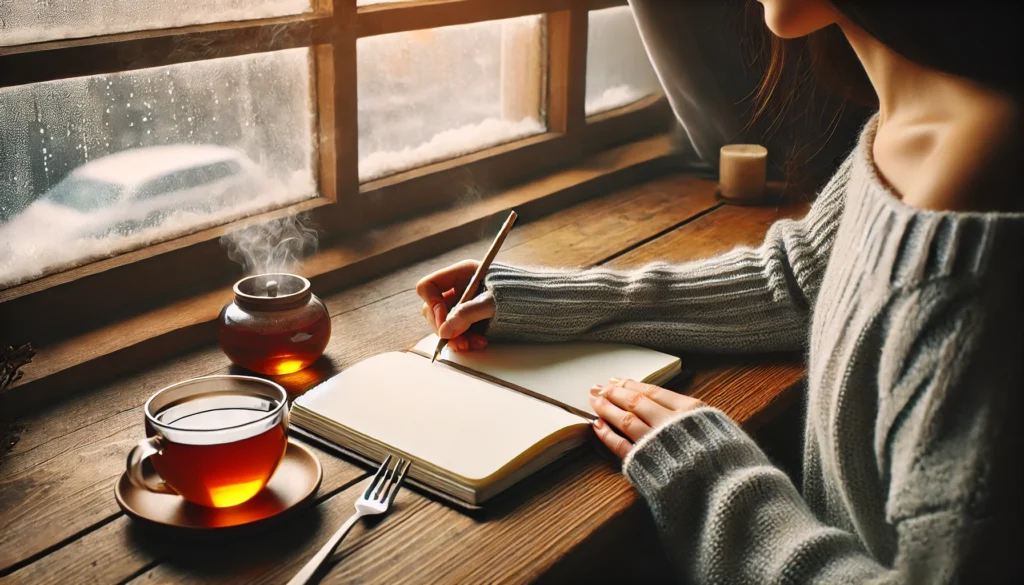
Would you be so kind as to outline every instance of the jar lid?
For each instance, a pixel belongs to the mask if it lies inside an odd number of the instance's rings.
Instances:
[[[249,310],[266,311],[277,311],[291,309],[304,306],[312,295],[310,282],[305,278],[297,275],[285,273],[269,273],[247,277],[236,282],[233,288],[235,295],[235,303]]]

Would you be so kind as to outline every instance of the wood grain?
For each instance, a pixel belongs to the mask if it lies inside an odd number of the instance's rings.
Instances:
[[[126,307],[139,311],[172,298],[180,298],[210,288],[210,283],[227,282],[241,274],[239,268],[222,253],[218,238],[249,223],[261,223],[306,212],[313,224],[327,231],[324,239],[358,239],[383,225],[430,209],[447,211],[466,205],[465,191],[451,189],[451,184],[464,185],[469,177],[481,195],[497,195],[509,190],[520,192],[551,181],[571,161],[581,168],[603,168],[616,172],[623,170],[614,160],[641,165],[674,152],[667,135],[642,138],[666,129],[671,115],[666,99],[650,101],[644,100],[614,111],[612,118],[592,121],[572,139],[552,133],[527,138],[397,174],[360,185],[358,201],[336,202],[322,196],[177,238],[0,290],[0,320],[5,321],[5,333],[24,337],[27,332],[43,329],[46,342],[54,338],[53,332],[74,334],[100,320],[110,322],[124,317],[114,309]],[[88,303],[93,309],[90,316],[65,312],[61,300],[70,296]],[[119,291],[127,282],[133,283],[131,296]],[[67,329],[70,322],[81,323],[78,329]],[[152,301],[150,306],[140,302],[140,298]],[[608,185],[597,185],[606,193]],[[636,143],[617,146],[634,139]]]
[[[12,46],[0,48],[0,87],[19,85],[89,75],[109,73],[209,59],[323,44],[329,42],[338,22],[346,28],[349,42],[357,36],[368,36],[550,12],[564,9],[572,0],[520,0],[516,2],[493,2],[489,0],[428,0],[374,5],[360,8],[357,19],[348,14],[355,4],[348,2],[335,6],[335,11],[319,10],[314,13],[237,22],[225,22],[195,25],[170,29],[158,29]]]
[[[37,561],[0,578],[0,585],[11,583],[51,584],[70,583],[121,583],[168,556],[163,533],[148,531],[122,514],[117,514],[113,521],[85,534]],[[323,479],[316,501],[324,501],[339,491],[352,485],[367,476],[367,471],[322,451],[314,446],[307,444],[320,461],[324,472]],[[106,499],[112,499],[113,481],[98,495]]]
[[[613,464],[589,455],[546,472],[515,489],[483,518],[473,518],[438,503],[431,503],[405,521],[400,530],[385,530],[373,545],[351,552],[325,578],[324,583],[375,581],[393,583],[418,583],[426,575],[438,582],[465,582],[524,583],[536,579],[601,527],[623,516],[644,526],[642,511],[637,509],[635,494]],[[687,363],[700,372],[689,392],[720,408],[741,424],[752,425],[759,414],[777,398],[780,389],[791,387],[803,373],[799,364],[781,363],[774,356],[759,364],[758,359],[698,358]],[[592,258],[602,255],[604,236],[610,236],[612,249],[628,248],[630,240],[607,233],[607,227],[623,219],[613,212],[594,220],[592,233],[585,233],[575,224],[532,241],[551,255],[549,259],[525,246],[508,251],[516,260],[544,262],[584,247]],[[687,233],[707,233],[706,223],[729,226],[737,213],[731,208],[718,208],[670,233],[681,242]],[[139,578],[137,582],[164,581],[208,582],[189,567],[171,565],[161,565]],[[740,240],[759,240],[776,212],[754,212],[762,221],[742,222],[750,232],[743,232]],[[660,244],[660,238],[615,261],[619,266],[649,260],[650,250]],[[637,222],[659,232],[663,226],[652,219],[668,211],[649,201],[649,214]],[[244,575],[247,582],[272,582],[276,571],[266,578],[229,569],[216,577]],[[690,250],[686,254],[722,252],[720,240],[705,238],[700,251]],[[541,550],[516,544],[528,541],[548,543]],[[563,259],[562,264],[576,265],[575,259]],[[565,574],[580,574],[561,565]],[[409,325],[399,321],[397,329],[406,329]],[[415,549],[416,555],[395,553]],[[392,314],[390,303],[381,312]],[[402,303],[397,295],[386,300]]]
[[[495,2],[491,0],[415,0],[404,2],[372,4],[358,8],[357,35],[361,37],[484,21],[501,19],[562,10],[573,0],[518,0],[514,2]]]
[[[387,520],[361,540],[356,534],[344,544],[340,562],[325,575],[322,583],[376,582],[393,584],[434,582],[469,583],[521,583],[530,581],[559,559],[563,549],[573,546],[632,502],[632,488],[609,462],[587,452],[548,468],[519,485],[512,496],[500,500],[482,516],[472,516],[436,502],[427,500],[399,523]],[[310,547],[295,558],[277,558],[279,566],[261,566],[264,572],[247,570],[251,560],[241,556],[229,559],[214,573],[203,563],[190,560],[159,565],[132,583],[280,583],[316,551]],[[328,501],[328,506],[351,506],[352,493]],[[339,514],[334,526],[344,519]]]
[[[360,199],[358,169],[359,154],[358,141],[359,132],[358,103],[357,40],[353,32],[356,8],[353,2],[346,0],[324,0],[331,2],[334,15],[331,46],[333,67],[332,74],[331,109],[334,122],[330,145],[333,149],[336,201],[338,205],[325,209],[324,213],[332,212],[328,226],[344,223],[336,218],[352,209]]]
[[[589,0],[588,7],[591,10],[597,10],[619,6],[629,5],[626,0]]]
[[[221,287],[176,301],[159,302],[181,283],[168,284],[168,277],[189,273],[190,266],[207,264],[183,250],[179,269],[163,275],[154,264],[126,264],[113,279],[123,284],[129,282],[142,299],[127,306],[149,310],[133,315],[123,315],[121,306],[103,309],[113,299],[123,298],[102,285],[111,283],[107,274],[72,282],[68,290],[45,290],[34,295],[0,303],[0,317],[7,326],[5,333],[18,338],[34,331],[66,331],[71,337],[56,341],[31,337],[39,349],[32,368],[4,397],[4,408],[19,413],[84,385],[94,385],[215,339],[214,321],[221,307],[231,298],[229,279]],[[317,291],[336,290],[479,237],[482,226],[514,206],[526,220],[633,180],[642,173],[655,174],[657,161],[664,159],[670,148],[666,136],[601,153],[584,166],[547,176],[464,206],[458,214],[447,211],[428,214],[382,230],[343,240],[326,248],[304,264],[300,272],[312,280]],[[63,294],[76,294],[80,303],[90,304],[97,298],[97,316],[107,315],[107,325],[91,328],[87,325],[99,317],[82,317],[79,303],[58,302]],[[215,261],[226,258],[215,240],[210,243],[218,249],[206,251]],[[240,276],[237,266],[231,269],[232,279]]]
[[[722,410],[739,424],[752,431],[794,402],[797,397],[794,391],[804,374],[802,356],[791,354],[758,356],[723,356],[689,355],[684,358],[686,367],[698,371],[688,394]],[[667,234],[628,252],[608,263],[615,268],[633,268],[658,260],[670,262],[685,262],[707,258],[730,250],[738,246],[757,246],[762,242],[768,229],[776,220],[800,217],[806,214],[810,204],[803,202],[771,207],[743,207],[724,205]]]
[[[140,405],[150,393],[179,379],[227,371],[228,362],[216,347],[209,347],[168,360],[123,380],[56,404],[26,420],[28,429],[9,457],[0,462],[0,470],[9,471],[9,465],[31,466],[54,453],[30,455],[29,452],[46,444],[48,449],[69,448],[75,444],[69,437],[70,433],[92,432],[86,428],[106,418],[124,413],[126,403]],[[638,186],[620,190],[599,198],[587,200],[532,222],[523,221],[510,233],[499,259],[506,261],[521,261],[533,254],[544,254],[543,249],[555,240],[564,245],[575,246],[586,237],[587,228],[600,218],[616,217],[658,202],[665,209],[664,194],[670,194],[678,203],[699,211],[712,204],[713,185],[683,176],[669,176]],[[486,248],[493,225],[479,229],[477,241],[333,294],[324,294],[319,287],[314,287],[333,317],[362,308],[394,295],[412,290],[423,275],[460,260],[479,257]],[[599,255],[607,254],[606,246]]]
[[[687,356],[687,367],[697,371],[697,376],[687,394],[721,410],[749,432],[755,431],[762,425],[794,402],[797,397],[796,389],[806,371],[800,354],[787,354],[752,356]]]
[[[522,184],[525,169],[529,178],[561,168],[589,165],[586,157],[619,144],[666,131],[670,127],[671,115],[667,100],[662,98],[652,102],[643,102],[642,107],[621,109],[610,119],[587,125],[573,134],[559,134],[551,124],[549,132],[490,147],[455,158],[419,167],[361,184],[359,206],[348,210],[347,221],[336,225],[333,229],[350,230],[382,223],[434,209],[458,207],[466,201],[468,192],[480,196],[487,196],[510,186]]]
[[[197,25],[173,29],[160,29],[5,47],[0,47],[0,88],[74,77],[111,73],[211,59],[309,46],[329,41],[331,19],[317,13],[258,20]]]
[[[315,94],[315,99],[313,103],[317,104],[316,129],[317,176],[318,190],[321,197],[330,202],[336,202],[341,191],[339,183],[339,168],[341,163],[338,157],[336,134],[338,123],[336,118],[337,102],[341,99],[338,94],[335,58],[336,46],[332,44],[318,45],[313,48],[314,73],[315,85],[312,89]]]
[[[669,262],[684,262],[702,259],[726,252],[738,246],[758,246],[771,226],[776,220],[803,217],[809,208],[809,203],[790,203],[782,206],[756,207],[744,207],[725,205],[711,213],[642,247],[624,254],[611,263],[614,267],[625,268],[641,266],[656,259]]]
[[[555,132],[571,134],[581,131],[585,123],[584,107],[586,84],[586,62],[588,27],[588,21],[585,1],[575,0],[568,9],[550,14],[548,20],[549,69],[548,74],[548,119],[550,127]]]
[[[290,579],[327,539],[353,512],[353,502],[365,488],[365,483],[361,482],[323,502],[278,530],[270,537],[256,537],[211,548],[193,545],[162,547],[167,553],[168,560],[129,582],[134,583],[168,583],[187,584],[210,583],[240,584],[283,583]],[[410,518],[419,514],[432,502],[410,490],[404,488],[396,498],[395,509],[382,519],[365,520],[357,524],[339,547],[334,559],[341,558],[343,567],[360,550],[379,549],[389,533],[403,532]],[[391,554],[409,556],[408,551],[391,550]]]
[[[123,467],[123,455],[141,436],[141,403],[155,390],[178,379],[232,370],[214,347],[171,362],[87,396],[82,396],[26,420],[26,435],[0,469],[0,526],[0,570],[49,548],[96,523],[106,521],[119,513],[108,489]],[[546,258],[547,250],[562,249],[561,257],[579,265],[596,264],[612,251],[639,243],[666,225],[714,206],[712,185],[682,176],[661,180],[592,202],[588,201],[566,211],[513,230],[506,253],[512,258]],[[331,323],[336,332],[322,360],[311,370],[278,379],[291,390],[301,393],[326,376],[382,351],[407,348],[429,331],[419,315],[419,300],[412,288],[418,278],[438,265],[438,261],[357,287],[353,303],[343,300],[347,293],[327,296],[327,305],[337,312]],[[472,256],[467,248],[442,260]],[[594,229],[606,234],[593,238]],[[47,530],[32,530],[43,524]]]
[[[364,470],[322,452],[318,454],[326,469],[319,505],[272,533],[218,546],[169,540],[147,533],[118,513],[109,492],[128,446],[141,435],[139,404],[156,387],[183,377],[230,370],[216,349],[209,346],[30,417],[24,438],[0,469],[0,583],[218,582],[278,583],[291,576],[349,513]],[[615,463],[596,447],[546,469],[497,499],[483,514],[468,515],[409,491],[402,492],[399,510],[371,529],[360,527],[342,546],[342,561],[326,574],[324,583],[357,582],[420,583],[427,575],[435,582],[525,583],[549,575],[600,578],[614,572],[583,572],[580,563],[600,571],[592,556],[616,543],[630,551],[610,530],[619,526],[643,542],[653,543],[649,518]],[[713,199],[713,184],[675,175],[585,202],[513,230],[498,260],[582,267],[603,262],[619,267],[638,266],[654,258],[683,261],[724,251],[736,243],[756,244],[774,218],[802,213],[803,208],[755,209],[721,206]],[[379,352],[407,347],[427,332],[413,287],[422,274],[461,258],[477,256],[488,242],[479,241],[326,297],[335,333],[324,358],[311,369],[279,380],[293,392],[302,392],[330,374]],[[797,356],[724,357],[693,355],[685,362],[698,373],[688,392],[720,408],[746,426],[753,427],[771,413],[802,373]]]

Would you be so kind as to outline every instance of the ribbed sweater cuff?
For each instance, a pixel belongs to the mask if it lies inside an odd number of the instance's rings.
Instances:
[[[769,464],[768,459],[751,438],[722,412],[712,407],[705,406],[685,413],[655,429],[639,441],[624,460],[623,470],[633,484],[646,499],[658,498],[662,490],[683,473],[693,481],[686,482],[695,485],[710,485],[714,479],[736,469]]]
[[[483,284],[484,288],[492,293],[495,300],[495,314],[489,322],[487,336],[497,339],[543,338],[549,341],[559,341],[568,338],[567,331],[555,324],[560,304],[564,313],[566,295],[560,295],[557,291],[571,286],[574,271],[535,267],[530,268],[494,263],[489,268]]]

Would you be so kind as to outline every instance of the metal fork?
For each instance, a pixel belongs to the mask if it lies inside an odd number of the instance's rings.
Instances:
[[[382,514],[388,511],[398,492],[411,464],[400,458],[392,469],[387,469],[393,457],[389,455],[384,461],[374,476],[372,481],[360,498],[355,501],[355,512],[300,571],[286,585],[305,585],[310,583],[316,572],[361,517]]]

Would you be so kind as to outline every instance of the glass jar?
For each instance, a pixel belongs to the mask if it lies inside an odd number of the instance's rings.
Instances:
[[[308,366],[321,356],[329,340],[331,332],[331,320],[324,304],[313,294],[308,279],[292,274],[276,273],[251,276],[238,281],[234,286],[234,301],[223,308],[219,318],[219,342],[222,350],[233,363],[261,374],[278,375],[293,373]]]

